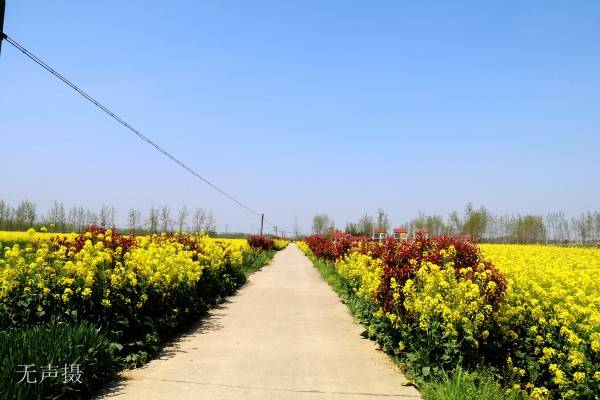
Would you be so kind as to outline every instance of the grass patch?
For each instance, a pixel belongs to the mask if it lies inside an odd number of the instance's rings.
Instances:
[[[505,390],[498,383],[491,373],[485,372],[468,372],[459,367],[449,374],[445,374],[439,379],[422,383],[419,388],[424,400],[470,400],[474,399],[481,400],[515,400],[522,399],[522,394]]]
[[[242,269],[246,275],[250,274],[257,271],[261,269],[271,261],[277,251],[275,250],[262,250],[251,248],[244,251],[243,256],[243,264]]]
[[[0,398],[17,400],[26,399],[72,399],[85,398],[103,382],[110,378],[119,368],[113,353],[114,348],[109,339],[103,335],[91,324],[85,323],[75,325],[54,323],[21,330],[11,330],[0,332]],[[19,383],[25,375],[25,364],[31,373],[23,381]]]

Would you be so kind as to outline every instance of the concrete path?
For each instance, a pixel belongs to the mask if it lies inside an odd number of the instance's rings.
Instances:
[[[346,307],[296,246],[292,244],[278,253],[271,264],[250,277],[249,282],[227,303],[212,310],[207,319],[165,349],[160,358],[153,360],[145,367],[123,373],[121,378],[100,398],[105,399],[212,399],[345,399],[419,399],[419,394],[415,388],[403,385],[404,377],[386,355],[376,349],[374,342],[361,338],[362,327],[353,320]]]

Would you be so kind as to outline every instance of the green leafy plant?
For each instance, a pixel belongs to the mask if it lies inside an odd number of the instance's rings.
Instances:
[[[91,391],[115,373],[119,367],[114,355],[115,347],[111,341],[96,328],[88,323],[73,324],[54,324],[42,325],[23,330],[12,330],[0,332],[0,399],[35,399],[58,398],[73,399],[87,397]],[[30,371],[26,376],[25,369]]]
[[[491,372],[487,371],[475,372],[468,372],[459,367],[450,373],[443,372],[440,377],[429,381],[424,381],[419,385],[421,394],[425,400],[518,400],[523,398],[523,394],[517,391],[506,390],[501,387]]]

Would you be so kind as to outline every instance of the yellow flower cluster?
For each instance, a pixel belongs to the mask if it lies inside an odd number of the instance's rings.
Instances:
[[[520,383],[531,389],[532,397],[538,398],[549,389],[563,398],[581,398],[589,390],[597,394],[600,390],[600,380],[594,378],[600,376],[600,286],[597,281],[600,274],[600,250],[592,248],[570,248],[534,245],[484,245],[480,246],[485,255],[508,277],[509,282],[507,294],[499,313],[499,323],[507,339],[517,344],[516,352],[527,356],[520,360],[514,354],[511,362],[529,367],[530,373],[523,377]],[[536,359],[536,363],[526,362],[530,357]]]
[[[73,240],[77,235],[69,235],[65,245],[50,240],[44,234],[34,232],[3,234],[3,239],[15,243],[2,249],[0,260],[0,304],[7,313],[0,312],[0,326],[32,322],[32,311],[41,318],[49,311],[72,312],[76,310],[95,310],[135,305],[139,310],[151,296],[160,296],[161,302],[177,293],[185,293],[195,287],[205,268],[218,269],[228,264],[241,268],[244,251],[250,247],[244,239],[212,239],[206,236],[186,235],[184,242],[179,235],[156,235],[136,238],[134,246],[123,255],[123,248],[107,245],[112,243],[112,231],[98,234],[85,233],[83,246],[79,249],[74,248]]]
[[[335,269],[348,283],[352,288],[355,294],[359,297],[368,301],[372,301],[375,293],[381,282],[381,276],[383,273],[383,269],[381,260],[358,252],[352,252],[335,262]]]
[[[72,242],[74,238],[79,235],[76,233],[56,233],[48,232],[43,228],[38,231],[32,228],[26,231],[0,231],[0,243],[13,243],[18,242],[22,243],[29,242],[47,242],[57,237],[63,239],[68,242]],[[216,242],[242,250],[249,248],[248,244],[246,239],[228,238],[208,238],[208,236],[201,236],[192,235],[195,237],[203,237]],[[162,236],[160,235],[138,235],[137,239],[148,239],[154,236]],[[280,240],[281,243],[285,243],[286,246],[288,241],[284,240]],[[180,236],[185,234],[176,233],[175,236]]]
[[[89,239],[79,253],[75,253],[63,246],[53,250],[48,242],[43,242],[37,245],[35,250],[30,244],[23,248],[18,244],[4,248],[4,258],[0,260],[0,302],[10,299],[18,299],[35,302],[39,312],[43,311],[47,306],[59,300],[63,303],[69,303],[73,297],[89,297],[91,289],[103,269],[113,261],[114,251],[105,248],[102,241],[93,244]]]
[[[244,250],[249,249],[249,247],[248,243],[246,239],[226,238],[220,238],[216,239],[211,239],[209,240],[214,240],[215,242],[220,243],[227,246],[231,246],[236,249],[243,251]],[[199,236],[204,238],[208,238],[208,236]]]
[[[284,249],[288,244],[290,242],[284,239],[275,239],[274,242],[274,247],[276,250],[280,250]]]
[[[139,286],[150,289],[168,296],[172,287],[177,286],[191,287],[200,279],[203,267],[199,261],[194,261],[192,251],[184,250],[181,244],[174,242],[166,244],[162,243],[155,243],[151,241],[144,246],[138,246],[125,255],[125,263],[117,265],[112,271],[110,277],[112,288],[118,290],[124,285]]]
[[[307,243],[303,241],[299,241],[295,243],[297,244],[296,245],[302,252],[308,256],[310,256],[312,253]]]
[[[22,243],[27,242],[32,242],[49,241],[55,237],[60,237],[67,240],[72,240],[78,234],[74,233],[70,233],[66,234],[62,233],[53,233],[42,231],[39,232],[33,229],[29,229],[28,231],[0,231],[0,243],[13,243],[18,242]]]
[[[243,252],[250,247],[245,239],[214,239],[204,235],[176,234],[172,236],[164,234],[159,235],[145,236],[137,238],[137,248],[146,248],[153,243],[175,245],[179,244],[178,240],[183,237],[195,250],[189,254],[189,257],[197,259],[202,268],[206,267],[213,269],[217,269],[222,267],[226,264],[241,265],[243,261]]]
[[[459,335],[464,336],[466,340],[471,342],[474,347],[478,347],[480,342],[489,336],[489,331],[485,328],[492,316],[493,310],[485,295],[486,291],[491,291],[495,289],[494,282],[489,281],[490,271],[483,268],[479,271],[475,271],[471,278],[471,268],[461,271],[462,277],[457,277],[454,262],[447,262],[441,266],[428,262],[423,262],[417,270],[415,279],[408,279],[402,288],[394,287],[395,295],[401,290],[404,297],[403,304],[406,310],[419,324],[420,329],[428,333],[432,328],[443,329],[444,336],[450,339],[458,339]]]

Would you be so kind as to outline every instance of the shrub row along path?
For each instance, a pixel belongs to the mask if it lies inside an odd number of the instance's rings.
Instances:
[[[354,321],[346,308],[305,255],[295,245],[291,244],[277,254],[271,264],[251,276],[248,283],[226,303],[216,308],[196,327],[167,346],[159,357],[144,367],[126,372],[102,395],[101,399],[213,399],[419,399],[418,391],[413,386],[404,386],[405,378],[385,354],[376,349],[374,342],[361,338],[362,327]]]

